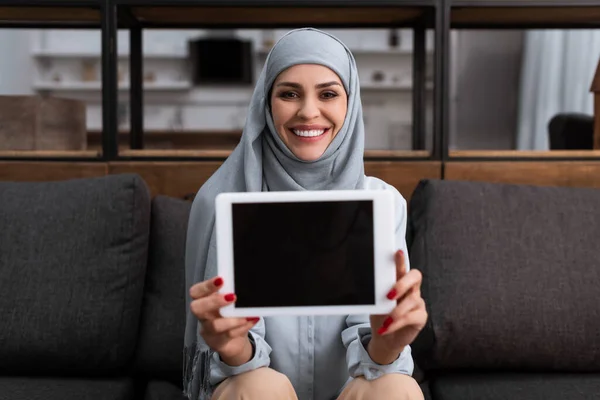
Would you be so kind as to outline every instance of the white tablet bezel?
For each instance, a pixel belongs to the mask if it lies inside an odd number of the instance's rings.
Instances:
[[[327,201],[342,201],[369,200],[373,202],[374,245],[375,305],[313,306],[236,308],[235,303],[220,309],[222,317],[256,317],[280,315],[339,315],[362,314],[387,314],[396,306],[396,301],[387,299],[386,295],[396,282],[395,250],[395,212],[393,194],[386,190],[341,190],[335,191],[252,192],[226,193],[218,195],[215,200],[217,253],[218,274],[223,278],[224,283],[220,293],[235,293],[233,259],[232,203]]]

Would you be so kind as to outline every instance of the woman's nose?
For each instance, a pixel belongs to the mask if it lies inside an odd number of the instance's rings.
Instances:
[[[307,120],[314,119],[320,115],[320,111],[316,102],[308,99],[302,102],[301,106],[298,112],[299,117]]]

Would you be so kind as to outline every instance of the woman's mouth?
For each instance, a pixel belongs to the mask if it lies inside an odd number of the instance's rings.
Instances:
[[[295,129],[293,128],[289,130],[298,138],[304,141],[313,141],[321,139],[331,128],[319,129]]]

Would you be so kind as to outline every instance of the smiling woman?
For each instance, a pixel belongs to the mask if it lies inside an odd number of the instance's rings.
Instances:
[[[274,125],[278,134],[287,147],[300,159],[306,161],[313,161],[321,157],[343,125],[347,110],[347,94],[339,78],[335,72],[325,66],[312,64],[303,64],[293,66],[281,73],[276,79],[270,100]]]
[[[316,29],[298,29],[286,34],[271,50],[254,91],[240,143],[215,174],[204,184],[195,197],[189,219],[186,255],[187,316],[185,338],[184,390],[190,400],[248,399],[253,400],[309,399],[314,400],[423,399],[423,395],[412,376],[413,366],[410,344],[425,324],[427,314],[420,294],[421,274],[416,270],[410,270],[406,246],[406,202],[394,187],[364,173],[364,125],[357,67],[352,53],[337,38]],[[224,279],[217,276],[214,221],[216,196],[228,192],[298,191],[304,190],[386,190],[392,192],[395,203],[394,235],[397,282],[386,290],[388,299],[398,303],[389,315],[305,316],[285,315],[257,318],[223,318],[220,309],[237,301],[236,293],[223,293]],[[337,285],[343,279],[333,268],[333,261],[318,265],[333,275],[330,285]],[[294,267],[291,262],[274,263],[286,274],[309,269]],[[279,249],[279,260],[294,257],[295,252]],[[259,274],[262,266],[252,261],[248,274]],[[299,229],[300,223],[290,223],[285,229]],[[312,274],[308,280],[319,280],[319,274]],[[270,253],[258,257],[266,263]],[[270,243],[267,235],[258,239]],[[286,287],[272,288],[285,293]],[[294,251],[310,251],[298,246]],[[317,294],[305,293],[314,298]]]

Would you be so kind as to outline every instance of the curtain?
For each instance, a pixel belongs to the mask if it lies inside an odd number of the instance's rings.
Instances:
[[[573,112],[593,114],[593,95],[589,91],[600,55],[600,30],[536,30],[525,33],[519,100],[519,112],[517,132],[517,150],[549,150],[549,142],[547,126],[551,118],[558,113]]]

